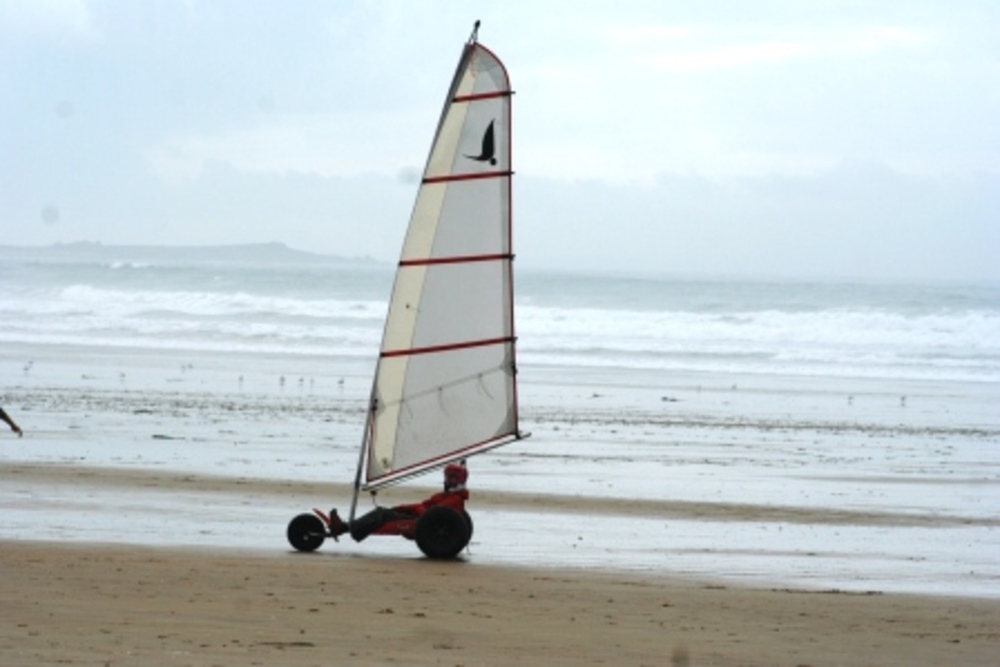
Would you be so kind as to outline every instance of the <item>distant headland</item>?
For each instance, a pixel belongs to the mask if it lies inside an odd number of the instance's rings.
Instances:
[[[231,263],[302,263],[325,264],[333,263],[378,264],[376,260],[369,257],[347,257],[321,254],[293,249],[281,242],[245,244],[193,246],[129,245],[108,245],[98,242],[81,241],[68,243],[59,243],[43,246],[22,246],[0,245],[0,257],[12,259],[28,259],[74,261],[120,261],[170,263],[204,262]]]

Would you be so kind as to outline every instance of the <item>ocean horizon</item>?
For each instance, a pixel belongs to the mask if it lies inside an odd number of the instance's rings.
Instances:
[[[280,241],[223,244],[175,245],[133,244],[80,240],[36,245],[0,244],[0,260],[26,260],[104,261],[121,264],[152,262],[183,264],[203,262],[224,263],[262,262],[270,264],[290,262],[344,264],[360,264],[395,269],[395,259],[378,258],[370,255],[345,255],[301,249]],[[558,263],[550,265],[518,256],[515,262],[515,270],[541,274],[584,275],[618,278],[795,283],[846,283],[888,285],[928,285],[949,286],[1000,287],[1000,280],[945,277],[883,276],[860,275],[851,273],[803,275],[780,273],[703,271],[638,268],[631,269]]]

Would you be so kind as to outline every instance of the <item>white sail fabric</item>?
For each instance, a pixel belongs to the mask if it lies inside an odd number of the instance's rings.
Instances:
[[[409,224],[391,299],[373,388],[365,451],[365,489],[373,489],[455,459],[503,444],[518,437],[514,345],[511,234],[511,93],[505,67],[491,52],[473,40],[466,45],[442,113]]]

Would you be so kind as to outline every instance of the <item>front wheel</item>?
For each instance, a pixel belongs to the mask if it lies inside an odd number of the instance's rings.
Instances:
[[[471,521],[461,512],[446,506],[437,506],[429,509],[419,517],[416,525],[415,536],[418,547],[428,557],[434,559],[446,559],[455,558],[470,541],[472,529]]]
[[[326,536],[326,529],[322,520],[313,514],[301,514],[291,520],[287,529],[287,538],[292,547],[299,551],[308,552],[314,551],[322,545]]]

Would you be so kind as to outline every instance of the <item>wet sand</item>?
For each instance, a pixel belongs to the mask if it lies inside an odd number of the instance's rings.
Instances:
[[[3,542],[1,559],[4,603],[0,612],[0,663],[9,667],[64,664],[110,666],[213,665],[725,665],[992,665],[1000,645],[1000,600],[744,587],[660,576],[484,566],[471,561],[435,562],[417,558],[346,555],[331,550],[312,553],[243,553],[228,550],[24,542]]]
[[[139,355],[124,377],[110,363],[102,376],[87,365],[46,375],[42,360],[6,400],[27,432],[24,439],[5,439],[0,454],[0,666],[295,665],[995,665],[1000,654],[1000,578],[996,570],[998,469],[994,390],[957,395],[942,412],[941,397],[953,390],[908,388],[905,410],[893,387],[847,399],[825,384],[812,393],[741,388],[663,387],[602,373],[591,386],[535,385],[525,415],[534,438],[475,460],[473,494],[477,523],[472,552],[456,563],[430,562],[404,541],[330,545],[313,554],[294,553],[284,542],[284,526],[294,513],[346,502],[369,378],[347,375],[344,383],[260,392],[230,386],[243,367],[227,366],[216,377],[200,370],[135,371],[147,357]],[[384,492],[382,502],[407,501],[430,490],[431,480]]]

